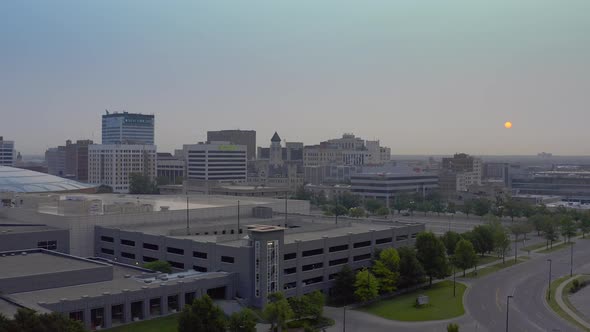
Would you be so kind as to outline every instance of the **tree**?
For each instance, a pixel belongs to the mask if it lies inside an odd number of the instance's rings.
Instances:
[[[434,277],[441,278],[446,275],[448,268],[448,263],[446,255],[446,249],[442,241],[431,232],[423,232],[418,235],[416,241],[417,257],[424,268],[426,274],[429,278],[429,285],[431,286]]]
[[[349,210],[349,216],[355,218],[362,218],[366,216],[366,214],[365,210],[361,207],[354,207]]]
[[[354,194],[347,192],[343,192],[343,193],[339,195],[337,203],[344,206],[345,208],[349,209],[361,206],[361,197],[355,194]]]
[[[494,250],[494,242],[492,228],[488,225],[477,225],[472,231],[472,236],[471,240],[475,250],[483,256],[485,253],[490,252]]]
[[[267,295],[269,300],[263,311],[265,317],[271,324],[271,330],[274,331],[276,326],[280,332],[285,326],[287,321],[292,318],[294,314],[288,302],[282,293],[278,292]]]
[[[445,207],[441,199],[436,199],[432,201],[431,202],[431,207],[433,212],[437,213],[438,216],[440,216],[440,212],[441,213],[445,211]]]
[[[423,267],[417,258],[416,251],[414,248],[406,247],[402,247],[398,249],[398,253],[400,257],[400,279],[398,283],[399,288],[404,288],[420,284],[424,281],[425,272]]]
[[[513,199],[512,197],[508,197],[508,199],[504,202],[504,206],[505,214],[511,218],[511,222],[512,220],[513,222],[515,217],[520,217],[522,214],[523,209],[522,208],[523,205],[518,201]]]
[[[481,217],[484,216],[489,213],[491,208],[491,204],[489,200],[484,198],[480,198],[475,200],[474,199],[473,206],[474,214]]]
[[[403,193],[402,193],[395,198],[393,206],[394,206],[394,209],[398,211],[398,214],[401,214],[401,211],[404,210],[409,209],[410,203],[410,198],[407,194]]]
[[[158,194],[159,192],[157,185],[154,181],[151,180],[149,176],[138,173],[131,173],[129,176],[129,194]]]
[[[572,218],[572,217],[568,215],[565,215],[561,217],[560,222],[560,231],[566,242],[570,242],[572,236],[575,236],[577,231],[576,222],[575,224]]]
[[[163,185],[169,185],[170,183],[170,179],[168,177],[162,176],[160,176],[156,178],[156,182],[158,186]]]
[[[433,206],[432,202],[426,201],[422,201],[417,204],[417,210],[423,212],[425,216],[427,213],[428,212],[433,210]]]
[[[462,212],[468,217],[473,212],[474,208],[474,202],[471,200],[466,200],[461,208],[461,212]]]
[[[447,327],[447,332],[459,332],[459,325],[454,323],[449,323]]]
[[[337,216],[347,215],[348,211],[343,205],[331,205],[333,206],[328,206],[326,211],[325,212],[326,215]]]
[[[113,188],[107,185],[101,185],[96,189],[96,193],[99,194],[109,193],[113,193]]]
[[[453,258],[453,262],[458,268],[463,269],[463,276],[465,276],[465,272],[467,268],[474,266],[477,262],[477,255],[471,242],[466,240],[462,239],[457,244]]]
[[[446,210],[447,213],[455,214],[456,212],[456,204],[453,202],[448,202],[445,210]]]
[[[552,247],[553,242],[557,240],[559,237],[558,231],[558,227],[555,219],[551,218],[547,218],[544,224],[543,230],[545,239],[547,240],[547,247],[551,246]]]
[[[364,204],[367,211],[368,211],[374,214],[375,212],[376,214],[377,210],[384,206],[383,203],[375,199],[367,199]]]
[[[309,303],[308,305],[308,298],[305,296],[300,296],[298,297],[292,297],[288,299],[289,305],[293,312],[293,318],[297,320],[299,320],[306,317],[307,315]]]
[[[399,278],[400,256],[395,248],[388,248],[381,251],[378,259],[375,263],[372,269],[379,282],[381,293],[389,293],[395,291]]]
[[[231,315],[229,319],[228,327],[230,332],[256,332],[256,325],[258,320],[256,314],[252,310],[248,308],[243,308],[240,312],[236,312]]]
[[[178,332],[206,331],[211,332],[225,332],[227,323],[223,312],[217,305],[216,306],[208,295],[205,295],[200,298],[195,299],[193,303],[185,306],[181,312],[178,321]]]
[[[587,212],[582,214],[580,219],[578,223],[578,226],[582,233],[582,237],[585,238],[585,236],[589,231],[590,233],[590,214]]]
[[[461,239],[461,235],[458,233],[451,231],[447,231],[441,238],[449,256],[454,254],[455,249],[456,245]]]
[[[539,214],[535,214],[531,216],[528,220],[533,226],[536,231],[537,231],[537,235],[540,236],[541,231],[542,231],[547,218],[545,215]]]
[[[511,241],[509,236],[506,230],[503,226],[499,225],[499,227],[494,227],[493,232],[494,249],[498,255],[502,257],[503,263],[505,263],[505,259],[506,253],[510,250],[511,246]]]
[[[82,332],[86,331],[82,323],[78,321],[72,320],[60,313],[53,312],[53,313],[38,314],[34,311],[29,309],[20,308],[14,316],[12,320],[0,314],[0,331],[5,332]]]
[[[307,305],[308,305],[306,314],[310,317],[317,321],[322,317],[325,303],[325,298],[324,294],[319,291],[315,291],[304,296],[307,298]]]
[[[348,304],[354,302],[354,286],[356,279],[355,275],[352,269],[346,264],[336,276],[334,281],[333,292],[333,299],[336,303],[343,304]]]
[[[375,214],[379,216],[385,216],[389,215],[390,211],[387,207],[383,206],[376,210]]]
[[[377,297],[379,293],[379,283],[377,279],[368,269],[364,269],[356,274],[355,287],[355,295],[359,301],[364,302],[371,300]]]
[[[172,271],[172,267],[170,263],[166,261],[163,261],[158,260],[150,262],[143,264],[144,268],[156,271],[163,273],[171,273]]]

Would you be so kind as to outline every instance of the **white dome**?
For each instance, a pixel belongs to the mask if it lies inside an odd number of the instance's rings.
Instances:
[[[15,192],[26,193],[49,192],[69,191],[82,190],[95,187],[95,186],[43,173],[28,170],[4,166],[0,166],[0,192]]]

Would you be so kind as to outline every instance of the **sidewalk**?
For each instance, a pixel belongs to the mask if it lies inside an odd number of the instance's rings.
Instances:
[[[590,329],[590,324],[576,313],[569,308],[565,303],[563,299],[563,291],[566,285],[578,277],[579,276],[574,276],[561,283],[556,290],[555,297],[556,301],[560,308],[568,314],[572,318],[581,325],[589,329]]]

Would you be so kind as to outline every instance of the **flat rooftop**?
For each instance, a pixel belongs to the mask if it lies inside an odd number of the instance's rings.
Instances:
[[[63,255],[55,255],[38,252],[33,253],[29,252],[25,255],[12,252],[12,254],[0,253],[0,262],[1,270],[0,279],[36,275],[41,275],[50,273],[74,271],[92,269],[104,265],[85,260],[69,258]]]
[[[27,224],[15,222],[13,223],[1,223],[4,220],[0,219],[0,232],[0,236],[6,234],[22,233],[33,232],[43,231],[58,230],[58,228],[53,227],[45,225],[33,224]]]

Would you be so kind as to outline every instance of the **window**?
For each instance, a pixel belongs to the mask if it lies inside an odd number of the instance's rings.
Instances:
[[[309,271],[322,268],[323,267],[323,263],[319,262],[321,263],[316,263],[302,266],[302,271]]]
[[[383,244],[392,242],[392,238],[390,237],[386,238],[378,239],[376,241],[376,244]]]
[[[184,264],[182,263],[172,261],[168,261],[173,268],[182,269],[184,269]]]
[[[233,264],[235,260],[234,257],[228,256],[221,256],[221,261],[225,263],[231,263]]]
[[[184,254],[184,250],[182,249],[171,247],[167,247],[167,252],[170,253],[179,255],[183,255]]]
[[[338,275],[338,273],[332,273],[334,274],[330,274],[328,278],[330,280],[334,280]]]
[[[396,241],[401,241],[406,240],[408,239],[408,235],[398,235],[400,236],[396,236]]]
[[[194,270],[198,272],[206,272],[209,270],[205,267],[194,265],[193,267],[193,271]]]
[[[101,241],[106,242],[108,242],[113,243],[114,242],[114,238],[109,236],[101,236]]]
[[[355,256],[353,257],[353,261],[355,262],[357,261],[366,260],[371,258],[371,254],[369,253],[370,254],[366,254]]]
[[[309,285],[318,283],[323,282],[323,276],[319,276],[321,277],[317,277],[308,279],[302,281],[304,285]]]
[[[296,282],[291,282],[289,283],[285,283],[284,286],[284,290],[295,288],[296,288]]]
[[[147,256],[143,256],[143,261],[146,262],[152,262],[157,260],[156,258]]]
[[[101,253],[109,255],[114,255],[114,250],[106,248],[101,248]]]
[[[343,259],[338,259],[329,261],[329,266],[332,266],[344,264],[348,263],[348,258],[341,258]]]
[[[57,250],[57,241],[53,240],[49,240],[51,241],[40,241],[37,243],[37,247],[40,248],[50,250]]]
[[[369,240],[370,241],[366,241],[354,243],[353,247],[355,248],[359,248],[366,247],[371,245],[371,241]]]
[[[284,269],[284,274],[287,275],[293,274],[296,273],[297,268],[295,267],[291,267],[293,268],[288,268]]]
[[[201,259],[207,259],[207,253],[203,252],[193,251],[193,257]]]
[[[297,253],[289,253],[284,255],[284,260],[288,260],[295,259],[297,257]]]
[[[135,254],[126,252],[121,252],[121,256],[125,258],[131,259],[135,259]]]
[[[122,245],[131,246],[135,246],[135,241],[128,240],[122,239],[120,240],[122,241],[120,241]]]
[[[302,256],[305,257],[313,256],[323,254],[323,248],[319,248],[321,249],[317,249],[305,251],[302,252]]]
[[[329,252],[336,252],[341,251],[348,250],[349,247],[348,244],[346,244],[344,245],[334,246],[329,248]]]
[[[418,234],[419,233],[413,233],[411,236],[412,239],[416,238]]]
[[[159,250],[159,246],[155,244],[145,243],[143,243],[143,247],[144,249],[155,250],[155,251]]]

